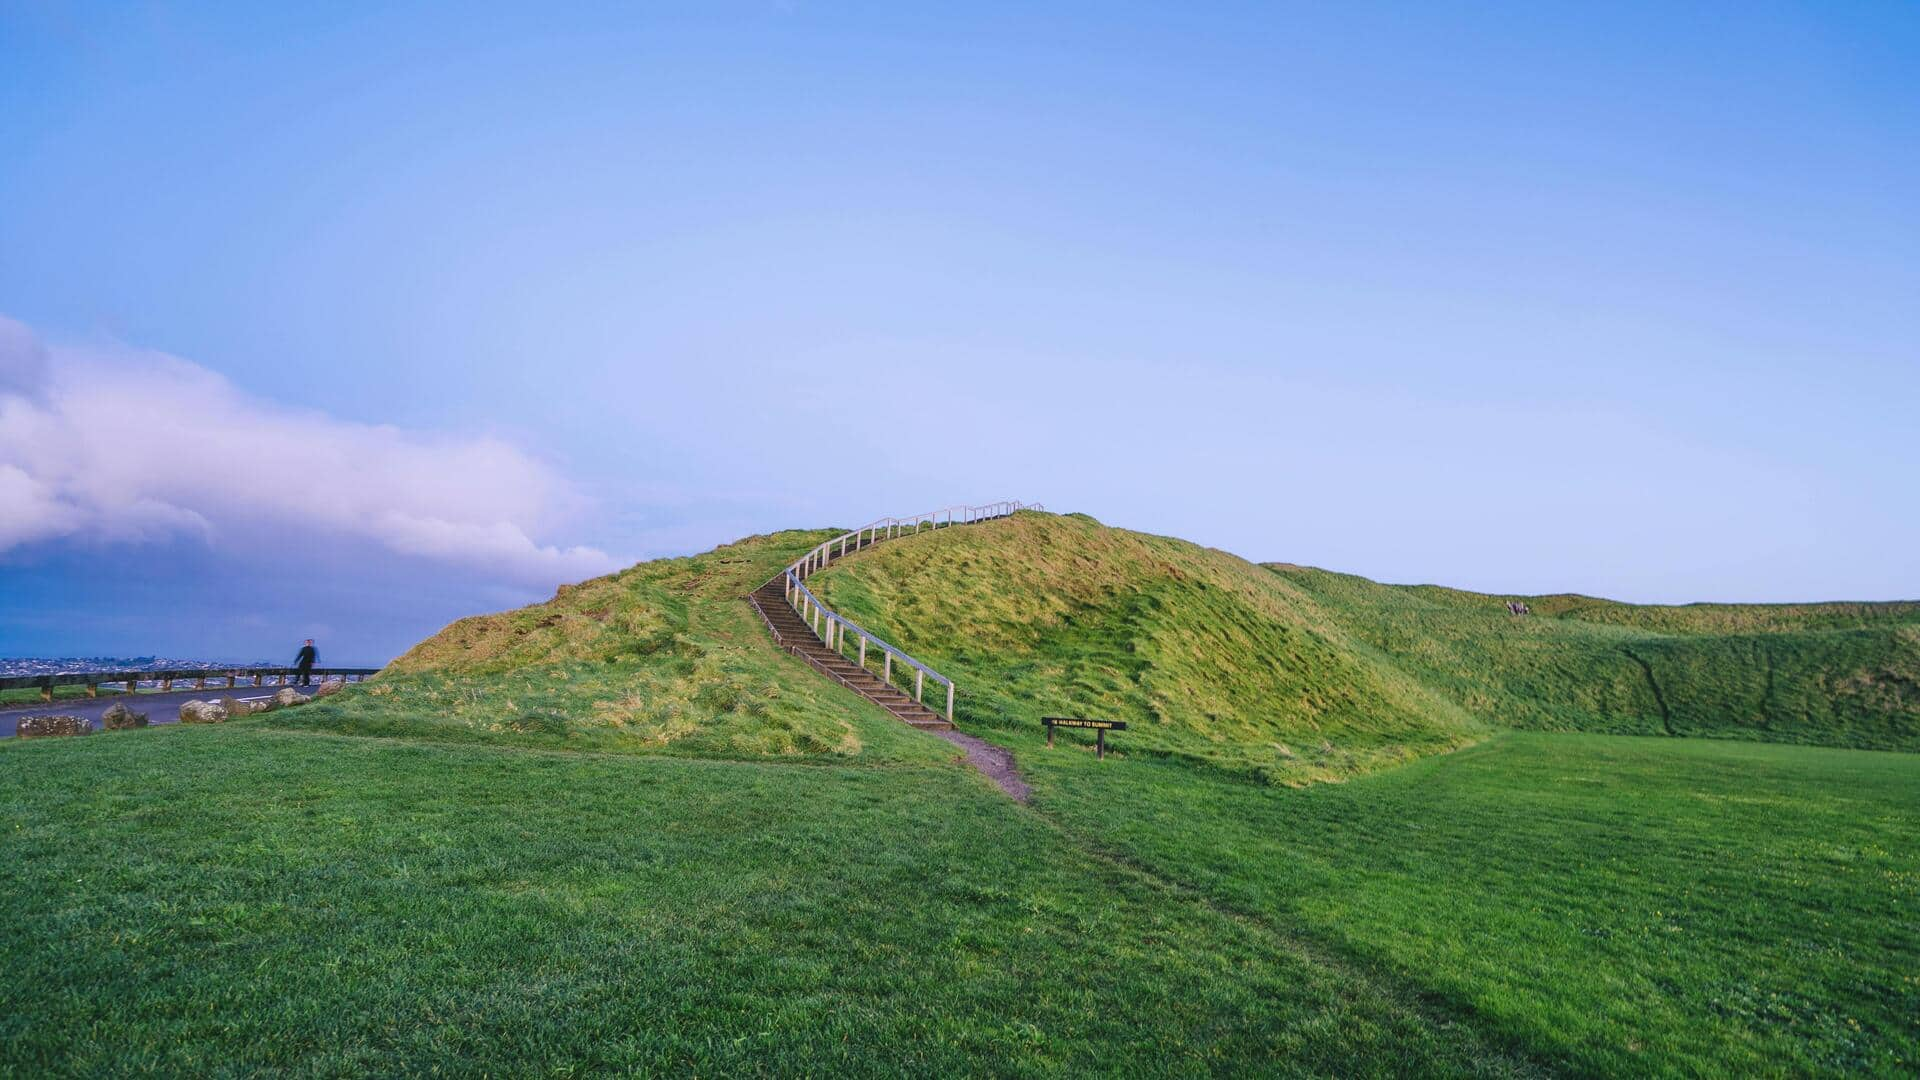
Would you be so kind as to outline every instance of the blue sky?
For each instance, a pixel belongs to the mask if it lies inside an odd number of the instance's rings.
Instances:
[[[275,657],[312,633],[331,661],[379,661],[455,616],[534,600],[568,577],[780,527],[843,524],[955,502],[1019,497],[1268,559],[1495,591],[1580,591],[1649,602],[1920,597],[1920,10],[1910,4],[1486,5],[762,4],[451,6],[0,3],[0,594],[0,656],[99,651]]]

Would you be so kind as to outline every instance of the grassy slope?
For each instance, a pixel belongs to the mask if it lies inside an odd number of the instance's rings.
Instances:
[[[1920,1054],[1920,756],[1756,743],[1508,732],[1484,744],[1348,783],[1296,791],[1243,782],[1147,755],[1121,755],[1096,764],[1082,743],[1048,749],[1029,733],[1015,742],[1040,808],[1079,836],[1281,931],[1299,934],[1472,1013],[1490,1038],[1509,1037],[1562,1068],[1613,1075],[1914,1075]]]
[[[1295,566],[1273,566],[1276,575],[1315,598],[1331,619],[1476,715],[1510,727],[1745,738],[1886,749],[1920,749],[1920,603],[1869,604],[1637,606],[1573,596],[1525,597],[1536,614],[1516,620],[1504,611],[1505,598],[1434,587],[1387,586],[1354,576]]]
[[[1116,1073],[1511,1074],[1515,1065],[1466,1028],[1427,1016],[1365,975],[1306,956],[1290,940],[1088,852],[972,775],[950,765],[821,765],[585,753],[287,731],[278,715],[224,724],[0,745],[0,957],[0,1074],[381,1074],[1044,1075]]]
[[[1030,726],[1053,711],[1101,715],[1130,721],[1129,746],[1181,755],[1287,782],[1337,778],[1464,744],[1502,727],[1746,738],[1882,749],[1920,749],[1920,604],[1639,607],[1579,597],[1530,598],[1537,615],[1515,620],[1496,597],[1438,588],[1386,586],[1349,575],[1291,566],[1257,567],[1222,552],[1100,525],[1082,516],[1025,515],[880,546],[820,574],[815,590],[852,617],[957,679],[962,721],[981,728]]]
[[[580,585],[563,587],[553,600],[513,611],[462,619],[403,655],[366,689],[289,713],[283,723],[347,734],[408,736],[496,744],[685,756],[935,761],[951,756],[950,747],[907,730],[871,704],[824,680],[773,646],[760,619],[741,597],[833,531],[795,531],[745,539],[697,556],[648,562]]]
[[[1187,757],[1285,782],[1329,779],[1473,742],[1490,729],[1456,704],[1428,689],[1334,624],[1305,593],[1251,562],[1182,541],[1107,528],[1083,516],[1023,515],[878,546],[816,576],[813,585],[826,601],[957,680],[961,724],[973,728],[1032,728],[1043,714],[1089,714],[1130,721],[1127,745]]]

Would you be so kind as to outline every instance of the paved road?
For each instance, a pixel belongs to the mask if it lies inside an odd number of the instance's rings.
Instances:
[[[15,736],[18,719],[31,715],[73,715],[87,718],[96,732],[100,730],[100,716],[111,704],[124,701],[137,711],[146,712],[152,724],[177,723],[179,704],[189,700],[217,700],[222,697],[233,696],[243,700],[265,699],[278,692],[280,685],[261,686],[242,686],[231,689],[211,686],[206,689],[139,694],[132,698],[117,694],[94,699],[78,698],[57,700],[51,703],[0,706],[0,738]],[[295,687],[310,695],[315,687]]]

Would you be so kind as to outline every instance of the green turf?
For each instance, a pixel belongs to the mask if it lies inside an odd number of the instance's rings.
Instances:
[[[1293,566],[1274,566],[1273,572],[1311,597],[1329,619],[1465,709],[1504,726],[1735,738],[1920,751],[1920,603],[1675,606],[1628,605],[1584,597],[1502,597],[1434,587],[1385,586],[1351,575]],[[1528,601],[1535,614],[1515,619],[1503,609],[1508,598]]]
[[[793,531],[746,539],[697,556],[646,562],[616,574],[561,589],[554,600],[509,612],[462,619],[403,655],[371,682],[286,715],[282,724],[345,734],[428,738],[480,744],[725,758],[931,761],[944,754],[937,743],[917,739],[881,710],[824,679],[774,647],[760,619],[741,598],[834,530]]]
[[[957,716],[968,730],[1020,729],[1049,714],[1090,714],[1129,721],[1131,744],[1286,783],[1332,779],[1469,744],[1494,729],[1351,637],[1278,576],[1243,559],[1182,541],[1107,528],[1085,517],[1022,513],[1009,518],[878,545],[809,579],[825,601],[958,681]]]
[[[1087,852],[970,772],[950,765],[853,767],[586,754],[284,731],[267,719],[0,745],[0,1003],[0,1072],[29,1075],[294,1073],[298,1075],[675,1073],[688,1075],[1510,1074],[1526,1064],[1375,979],[1308,956],[1282,936]]]
[[[1311,938],[1473,1013],[1490,1037],[1510,1037],[1563,1067],[1615,1075],[1912,1075],[1920,1066],[1920,755],[1715,741],[1513,732],[1474,748],[1345,784],[1294,791],[1235,781],[1150,754],[1093,760],[1082,738],[1049,750],[1030,737],[1018,745],[1040,807],[1086,840],[1279,929]]]
[[[1086,516],[1022,515],[880,545],[818,573],[809,583],[829,604],[957,680],[957,714],[970,730],[1022,729],[1048,714],[1098,715],[1131,723],[1131,745],[1282,783],[1338,779],[1466,745],[1504,727],[1722,737],[1920,751],[1920,603],[1639,607],[1577,597],[1530,598],[1537,614],[1516,619],[1500,597],[1429,587],[1396,587],[1310,568],[1257,565],[1182,541],[1102,526]]]

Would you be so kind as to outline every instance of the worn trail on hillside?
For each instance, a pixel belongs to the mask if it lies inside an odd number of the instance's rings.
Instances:
[[[1031,795],[1031,788],[1018,773],[1014,756],[1010,751],[979,738],[956,730],[934,732],[940,737],[966,750],[966,761],[986,776],[1017,802],[1026,803]]]

